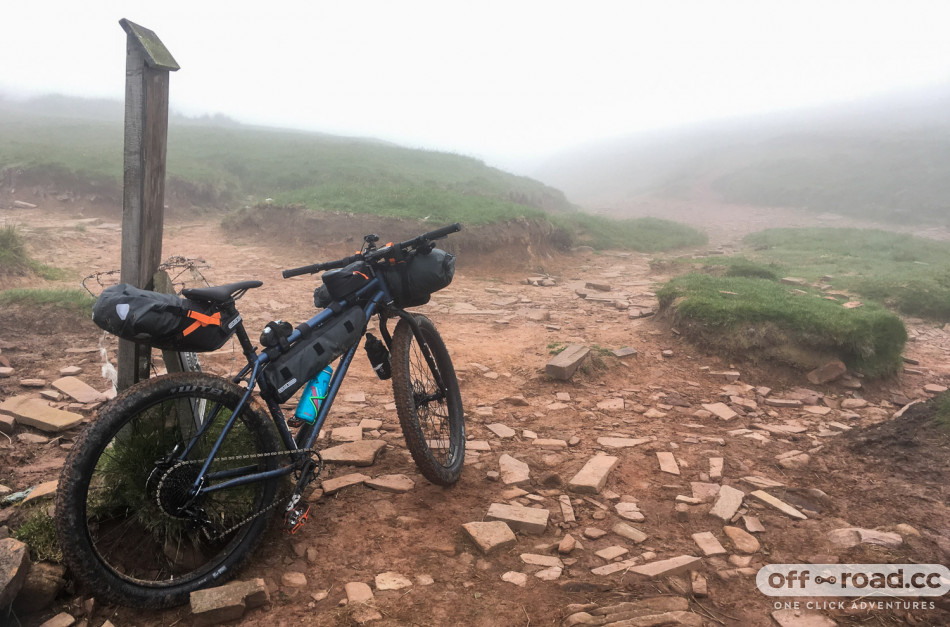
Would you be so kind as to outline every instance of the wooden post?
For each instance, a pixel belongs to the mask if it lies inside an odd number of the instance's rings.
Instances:
[[[160,264],[163,227],[165,166],[167,140],[169,72],[179,70],[178,64],[155,33],[123,18],[119,23],[127,34],[123,215],[121,263],[121,281],[143,289],[151,288],[152,277]],[[150,349],[126,340],[120,340],[118,356],[118,377],[117,386],[120,391],[140,380],[148,378]]]

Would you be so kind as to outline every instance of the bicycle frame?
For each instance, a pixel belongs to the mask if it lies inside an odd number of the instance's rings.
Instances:
[[[314,423],[301,428],[296,438],[291,433],[283,413],[269,384],[263,376],[263,367],[273,359],[266,351],[259,354],[251,341],[243,324],[243,320],[239,318],[236,334],[248,363],[232,380],[236,383],[248,379],[247,390],[223,428],[195,480],[190,492],[192,500],[203,494],[286,475],[297,469],[301,455],[308,455],[322,428],[360,343],[359,339],[346,350],[332,376],[326,398],[321,405]],[[291,461],[271,471],[254,472],[256,465],[216,472],[208,471],[235,421],[247,404],[256,385],[260,385],[260,393],[277,428]],[[391,340],[385,322],[391,314],[406,320],[422,348],[423,355],[435,377],[442,396],[446,393],[441,374],[413,316],[404,310],[384,305],[392,299],[386,284],[378,274],[351,297],[350,301],[358,302],[367,299],[363,308],[367,319],[379,312],[381,332],[388,346]],[[333,317],[337,311],[347,307],[349,300],[342,300],[308,320],[306,324],[314,328]],[[213,421],[207,419],[177,457],[183,461]],[[298,327],[287,339],[291,345],[302,335]],[[216,480],[225,480],[213,485],[205,484]]]

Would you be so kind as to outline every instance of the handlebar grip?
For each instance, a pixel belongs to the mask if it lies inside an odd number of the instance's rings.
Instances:
[[[305,274],[311,274],[320,270],[321,264],[317,263],[302,267],[284,270],[282,272],[282,277],[286,279],[289,278]]]
[[[454,224],[446,226],[424,234],[421,238],[433,240],[442,238],[452,233],[458,232],[462,229],[462,225],[459,223],[454,223]]]

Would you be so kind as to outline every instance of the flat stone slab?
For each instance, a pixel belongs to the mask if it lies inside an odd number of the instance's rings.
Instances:
[[[595,555],[607,561],[612,561],[619,557],[620,557],[629,553],[629,549],[617,545],[612,546],[595,552]]]
[[[39,484],[32,488],[31,492],[29,494],[21,503],[21,505],[47,497],[54,495],[58,487],[58,480],[51,480]]]
[[[780,511],[793,518],[803,520],[807,520],[807,516],[792,506],[761,490],[757,490],[749,494],[762,502]]]
[[[576,521],[575,513],[569,495],[559,495],[559,504],[562,514],[563,521],[566,523],[571,523]]]
[[[622,522],[618,522],[610,529],[615,533],[635,543],[640,543],[644,541],[648,538],[648,535],[636,528],[628,524]]]
[[[320,452],[325,463],[346,464],[363,467],[373,465],[381,451],[386,448],[386,442],[382,440],[361,440],[335,446],[325,449]]]
[[[640,510],[637,504],[626,502],[616,503],[614,507],[618,515],[627,520],[635,522],[641,522],[645,520],[645,517]]]
[[[590,351],[588,347],[577,344],[570,344],[562,351],[547,363],[545,367],[545,372],[550,376],[556,379],[563,380],[569,380],[580,366],[586,358]]]
[[[679,476],[680,474],[680,469],[672,452],[657,452],[656,454],[660,467],[660,471]]]
[[[513,546],[517,543],[517,538],[507,523],[500,521],[490,521],[488,522],[470,522],[462,525],[463,530],[483,554],[489,554],[494,551],[498,551]]]
[[[466,442],[466,451],[486,452],[490,452],[491,448],[489,442],[484,440],[472,440]]]
[[[538,438],[533,441],[533,445],[544,449],[553,450],[563,450],[568,448],[568,444],[565,440],[546,438]]]
[[[607,576],[618,572],[625,571],[635,566],[639,562],[643,560],[638,556],[624,561],[611,563],[604,566],[592,569],[590,573],[600,576]]]
[[[347,598],[348,604],[369,603],[374,600],[372,589],[369,585],[363,582],[348,582],[344,587]]]
[[[624,400],[621,398],[611,398],[597,403],[596,408],[602,411],[622,411],[625,406]]]
[[[693,539],[705,556],[711,556],[725,554],[726,550],[715,536],[710,532],[701,532],[692,534]]]
[[[720,419],[726,421],[730,420],[738,416],[738,414],[724,403],[718,401],[717,403],[703,404],[702,407]]]
[[[548,568],[553,567],[563,568],[563,563],[558,557],[554,556],[537,554],[524,553],[519,556],[520,558],[525,564],[544,567]]]
[[[717,500],[709,514],[727,522],[735,515],[741,505],[745,495],[743,491],[737,489],[727,485],[721,486]]]
[[[355,427],[338,427],[333,429],[330,434],[331,441],[338,442],[353,442],[362,440],[362,428],[357,426]]]
[[[568,489],[577,493],[596,494],[605,486],[608,474],[613,470],[619,461],[618,457],[603,455],[597,455],[589,460],[585,465],[569,482]]]
[[[492,503],[486,515],[487,520],[497,520],[507,523],[512,529],[526,533],[539,535],[545,532],[549,516],[549,511],[545,509],[498,503]]]
[[[348,487],[361,484],[370,479],[368,476],[360,473],[353,473],[322,481],[322,488],[325,494],[329,495]]]
[[[375,576],[375,584],[377,590],[397,590],[412,587],[413,585],[412,581],[399,573],[391,572],[384,572]]]
[[[527,574],[515,571],[508,571],[502,575],[502,580],[508,583],[521,587],[525,587],[527,583]]]
[[[834,627],[838,624],[830,618],[819,612],[815,611],[787,609],[772,612],[772,617],[780,627]]]
[[[499,471],[502,482],[507,485],[524,485],[530,481],[530,471],[529,467],[526,463],[507,454],[503,454],[499,459]]]
[[[0,412],[6,413],[15,417],[17,423],[33,427],[48,432],[55,433],[75,427],[82,422],[83,417],[75,413],[54,408],[41,399],[25,397],[12,397],[0,405]]]
[[[683,555],[673,558],[651,562],[640,566],[635,566],[630,569],[633,572],[652,578],[665,577],[696,569],[702,562],[701,558],[689,555]]]
[[[190,605],[195,624],[202,625],[209,625],[237,620],[242,617],[246,609],[252,609],[265,604],[270,600],[264,580],[260,578],[246,581],[236,581],[222,586],[194,591],[190,596]]]
[[[497,436],[501,438],[510,438],[516,436],[516,431],[506,425],[499,423],[495,423],[485,426]]]
[[[375,478],[365,480],[364,482],[368,487],[387,492],[398,493],[402,493],[407,492],[413,488],[415,484],[413,480],[407,476],[402,474],[391,474],[389,475],[382,475]]]
[[[597,437],[597,443],[604,447],[613,448],[627,448],[636,446],[654,441],[654,438],[650,437],[644,438],[631,438],[609,437]]]
[[[724,458],[720,457],[709,458],[709,475],[710,479],[721,479],[723,470]]]
[[[53,382],[51,386],[81,403],[91,403],[105,400],[105,398],[101,393],[74,376],[66,376]]]

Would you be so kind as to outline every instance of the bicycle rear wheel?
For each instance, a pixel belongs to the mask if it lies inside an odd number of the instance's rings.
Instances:
[[[118,604],[154,608],[185,604],[191,591],[225,582],[242,566],[260,540],[277,500],[279,477],[205,493],[189,504],[189,491],[211,449],[245,391],[226,380],[203,373],[177,373],[154,378],[130,388],[107,405],[74,443],[62,472],[57,493],[57,529],[66,562],[73,573],[100,596]],[[209,472],[231,471],[232,477],[276,468],[280,443],[271,423],[246,406],[236,420]],[[182,462],[175,461],[202,425],[212,421]]]
[[[416,314],[415,319],[419,327],[421,338],[417,338],[408,322],[401,318],[393,334],[391,359],[392,367],[392,382],[397,412],[408,449],[421,473],[431,482],[440,485],[451,485],[458,481],[464,461],[465,441],[464,415],[459,387],[454,368],[444,343],[434,325],[427,317]],[[430,355],[432,361],[426,359],[426,352]]]

